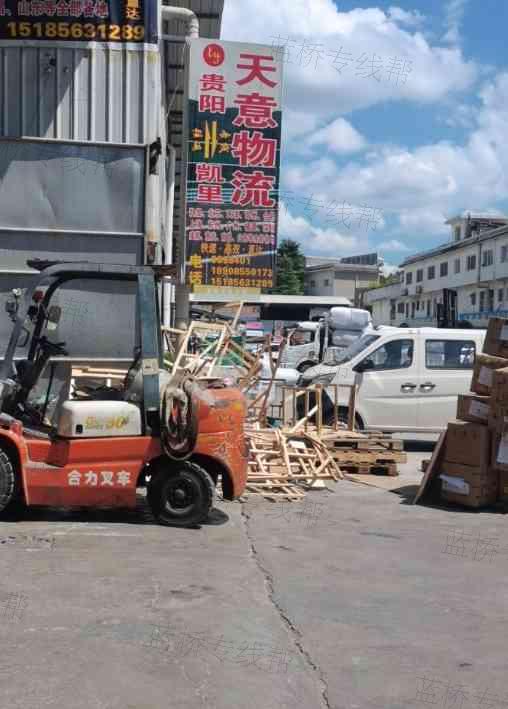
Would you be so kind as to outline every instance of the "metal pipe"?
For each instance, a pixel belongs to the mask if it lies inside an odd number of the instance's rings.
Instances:
[[[189,317],[189,289],[185,283],[185,271],[184,248],[179,248],[177,256],[178,260],[178,280],[175,288],[169,287],[167,290],[175,292],[175,326],[184,330],[187,325]],[[183,20],[187,22],[187,37],[194,39],[199,37],[199,20],[195,12],[187,8],[161,5],[161,21]],[[167,237],[166,248],[169,241],[173,239],[174,190],[175,173],[170,180],[170,190],[168,196],[166,233]],[[161,34],[161,40],[180,42],[185,38],[169,34]],[[166,321],[169,305],[165,297],[163,318],[164,324],[169,325]],[[186,218],[181,213],[181,219]],[[165,253],[169,253],[168,247]],[[182,198],[183,189],[181,193]]]
[[[176,166],[176,149],[171,145],[167,146],[169,157],[168,180],[168,189],[166,213],[164,240],[164,264],[171,264],[173,257],[173,231],[174,209],[175,178]],[[171,324],[171,303],[173,300],[174,290],[173,285],[169,282],[163,282],[163,324],[169,327]]]
[[[191,38],[199,38],[199,20],[195,12],[187,8],[162,5],[161,8],[161,17],[163,21],[178,20],[186,20],[188,24],[187,36]]]

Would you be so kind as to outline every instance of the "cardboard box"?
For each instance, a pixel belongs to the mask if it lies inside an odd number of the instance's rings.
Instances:
[[[483,353],[501,357],[508,358],[508,320],[494,317],[489,319],[488,326],[483,348]]]
[[[508,402],[501,402],[494,399],[496,398],[490,397],[490,406],[488,418],[488,427],[494,432],[501,434],[505,429],[508,430]]]
[[[504,403],[508,405],[508,367],[493,370],[492,377],[491,397],[493,401],[500,403]]]
[[[487,424],[491,410],[490,403],[490,397],[486,397],[473,394],[458,395],[457,410],[457,419],[470,422]]]
[[[469,507],[479,507],[495,503],[498,497],[499,473],[489,467],[485,468],[454,463],[444,460],[441,466],[441,498],[448,501],[457,503]]]
[[[494,432],[492,437],[491,450],[491,467],[497,471],[508,472],[508,432],[505,428],[501,433]]]
[[[508,502],[508,471],[498,471],[498,489],[499,487],[498,495],[498,499],[504,502]]]
[[[491,455],[491,438],[490,431],[486,425],[468,422],[457,421],[448,423],[445,445],[444,460],[453,463],[458,463],[469,466],[475,466],[481,468],[485,471],[489,466]]]
[[[476,354],[471,387],[472,391],[480,395],[489,396],[491,392],[493,384],[493,371],[508,367],[508,360],[504,358],[483,354]]]

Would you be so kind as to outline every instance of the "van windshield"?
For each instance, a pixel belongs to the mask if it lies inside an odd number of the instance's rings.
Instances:
[[[334,348],[333,347],[327,350],[323,363],[331,366],[341,364],[348,362],[359,354],[380,337],[380,335],[366,334],[356,340],[347,348],[342,350]]]

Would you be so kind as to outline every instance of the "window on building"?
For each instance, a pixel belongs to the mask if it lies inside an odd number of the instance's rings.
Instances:
[[[328,287],[330,284],[330,283],[329,279],[324,279],[324,287]]]
[[[426,354],[426,368],[431,369],[472,369],[474,364],[475,356],[475,345],[474,341],[449,340],[426,340],[425,346]]]
[[[494,309],[494,290],[489,288],[488,293],[488,308],[487,308],[491,313]]]
[[[443,263],[439,264],[439,274],[443,279],[443,276],[447,276],[448,274],[448,261],[443,261]]]
[[[310,283],[310,285],[313,289],[316,285],[316,281],[315,280],[311,280]]]
[[[390,320],[394,320],[396,316],[396,302],[392,300],[390,304]]]
[[[480,291],[479,310],[480,312],[484,312],[485,310],[485,291]]]
[[[431,301],[429,300],[427,300],[427,303],[426,316],[429,317],[431,316]]]
[[[423,269],[418,269],[416,272],[416,282],[422,282],[423,280],[423,273],[424,273]]]
[[[482,257],[482,266],[485,267],[489,266],[493,264],[493,251],[494,250],[490,249],[484,251]]]
[[[407,319],[409,316],[409,303],[406,303],[405,308],[405,313]]]
[[[476,267],[476,256],[477,255],[474,254],[467,256],[467,270],[470,271],[475,269]]]
[[[454,272],[455,274],[460,273],[461,267],[461,262],[460,258],[456,258],[454,262]]]
[[[471,302],[471,306],[475,307],[476,305],[476,293],[472,293],[470,296]]]
[[[413,277],[413,273],[411,272],[407,272],[406,275],[406,285],[410,285],[412,282]]]
[[[416,310],[419,311],[420,309],[420,301],[417,301],[416,306]]]
[[[461,233],[461,229],[460,225],[458,225],[454,227],[454,240],[459,242]]]
[[[506,245],[501,245],[500,262],[504,262],[508,261],[508,244]]]
[[[429,266],[427,270],[427,276],[428,280],[431,280],[435,278],[435,266]]]
[[[414,318],[415,316],[415,312],[416,306],[415,302],[412,302],[411,305],[411,317]]]
[[[404,304],[403,302],[399,302],[397,306],[397,311],[398,313],[403,315],[405,311]]]
[[[400,340],[393,340],[386,343],[367,356],[366,359],[372,363],[367,371],[409,368],[412,364],[414,347],[413,340],[409,339],[402,339]]]
[[[504,290],[505,289],[501,288],[499,289],[498,290],[498,302],[503,302],[504,300]]]

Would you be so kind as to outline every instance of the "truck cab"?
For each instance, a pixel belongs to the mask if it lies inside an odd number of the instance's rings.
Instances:
[[[485,335],[483,330],[426,328],[384,328],[366,333],[342,353],[328,352],[323,363],[305,372],[300,379],[300,384],[322,384],[325,388],[325,417],[332,418],[334,397],[333,384],[357,384],[356,408],[358,424],[361,428],[399,433],[416,437],[435,438],[456,415],[457,395],[469,391],[476,353],[481,352]],[[339,388],[339,413],[344,414],[348,393],[347,388]]]
[[[324,337],[326,333],[324,332],[325,326],[323,322],[302,322],[285,328],[285,335],[287,339],[287,343],[283,353],[281,365],[285,367],[297,369],[299,372],[303,372],[321,361],[321,341]]]
[[[287,342],[282,358],[281,366],[296,369],[302,373],[314,365],[324,361],[330,351],[334,352],[333,356],[337,355],[355,341],[364,331],[372,326],[371,317],[367,310],[348,307],[335,307],[317,321],[306,321],[285,328],[285,334]]]

